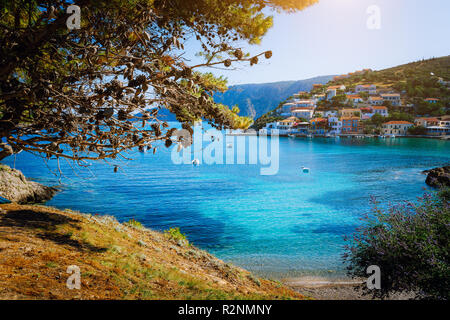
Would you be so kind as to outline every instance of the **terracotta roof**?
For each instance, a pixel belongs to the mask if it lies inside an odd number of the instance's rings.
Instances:
[[[387,107],[383,106],[373,106],[372,109],[385,110],[387,110]]]
[[[360,120],[360,118],[356,117],[343,117],[342,116],[341,121],[348,120]]]
[[[435,98],[426,98],[425,101],[438,101],[441,99]]]
[[[315,119],[311,119],[310,122],[318,122],[329,121],[327,119],[323,118],[313,118]]]
[[[380,97],[369,97],[370,100],[376,100],[374,101],[384,100]]]
[[[393,96],[397,97],[396,96],[400,97],[400,94],[382,94],[382,96],[386,96],[395,97]]]
[[[413,123],[406,121],[390,121],[384,124],[409,124],[413,125]]]

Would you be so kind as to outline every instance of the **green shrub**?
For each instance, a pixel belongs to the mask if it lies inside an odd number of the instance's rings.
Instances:
[[[381,289],[370,291],[363,286],[366,293],[372,293],[374,297],[385,298],[396,292],[415,292],[418,299],[428,299],[445,300],[449,298],[450,278],[450,247],[449,243],[450,235],[450,212],[448,198],[449,193],[448,189],[432,194],[426,194],[415,203],[407,202],[394,206],[390,206],[385,209],[380,209],[375,202],[373,212],[374,213],[364,218],[366,224],[358,230],[347,246],[344,260],[348,265],[347,269],[350,276],[367,278],[366,270],[369,265],[379,265],[381,272]]]
[[[143,228],[142,222],[141,224],[139,221],[138,221],[134,219],[130,219],[127,223],[127,224],[136,228],[140,228],[139,229]]]
[[[170,240],[177,241],[184,241],[188,242],[186,235],[182,233],[181,232],[179,227],[174,227],[164,231],[165,236]]]

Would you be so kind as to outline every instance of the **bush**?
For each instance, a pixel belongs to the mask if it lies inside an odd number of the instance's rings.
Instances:
[[[181,232],[179,227],[174,227],[164,231],[165,236],[170,240],[176,241],[177,242],[179,241],[188,243],[188,241],[186,235],[182,233]]]
[[[427,129],[425,127],[421,126],[413,126],[408,129],[408,133],[412,135],[426,135],[427,131]]]
[[[365,226],[359,229],[346,247],[344,260],[348,265],[348,274],[353,277],[367,277],[366,268],[371,265],[378,265],[381,270],[381,289],[371,291],[374,297],[385,298],[396,292],[416,292],[416,299],[428,299],[445,300],[449,298],[450,278],[449,256],[450,248],[449,244],[450,230],[449,190],[444,189],[438,193],[426,194],[415,203],[407,202],[381,210],[375,202],[372,215],[363,218],[366,222]],[[364,293],[369,293],[368,289],[363,286]]]
[[[138,229],[143,228],[143,225],[138,221],[134,219],[130,219],[127,223],[129,225],[133,227],[138,228]]]

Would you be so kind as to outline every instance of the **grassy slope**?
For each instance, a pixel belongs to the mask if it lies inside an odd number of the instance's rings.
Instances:
[[[0,255],[0,299],[303,299],[303,296],[275,282],[257,278],[246,271],[226,263],[201,250],[189,245],[180,244],[161,233],[139,227],[118,223],[114,218],[81,214],[68,210],[62,211],[44,206],[8,204],[0,206]],[[77,265],[81,270],[81,290],[69,290],[66,286],[68,275],[66,271],[69,265]]]
[[[420,79],[426,79],[440,77],[447,81],[450,81],[450,56],[443,57],[435,58],[410,63],[382,70],[371,72],[368,77],[359,75],[355,75],[345,79],[329,82],[329,85],[344,84],[348,86],[350,85],[367,84],[375,84],[380,88],[390,88],[397,83],[405,83],[409,79],[417,78]],[[430,74],[434,73],[435,77]]]

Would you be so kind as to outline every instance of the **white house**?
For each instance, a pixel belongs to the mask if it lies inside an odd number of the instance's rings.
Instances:
[[[390,102],[392,106],[400,106],[401,104],[400,94],[395,94],[389,93],[391,94],[382,94],[381,97],[383,98],[384,102],[388,101]]]
[[[376,85],[370,84],[372,85],[358,85],[355,87],[355,91],[356,93],[367,92],[369,94],[377,94],[377,90]]]
[[[352,105],[356,105],[356,104],[364,102],[363,101],[363,99],[358,95],[347,95],[347,102],[351,103]]]
[[[336,116],[331,116],[329,117],[328,118],[328,123],[330,128],[329,133],[333,135],[337,135],[341,134],[342,126],[342,121]]]
[[[326,98],[327,100],[331,100],[332,98],[336,96],[337,92],[337,90],[335,89],[328,89],[327,91]]]
[[[372,105],[382,105],[384,101],[382,97],[372,96],[370,97],[369,98],[369,103]]]
[[[265,130],[260,130],[260,133],[264,133],[271,134],[272,129],[276,129],[279,130],[279,134],[282,135],[286,135],[291,133],[293,128],[299,120],[295,117],[290,117],[282,121],[274,122],[266,124]]]
[[[302,119],[310,120],[313,116],[314,112],[313,108],[296,108],[291,111],[292,116],[299,118],[304,118]]]
[[[405,121],[389,121],[391,122],[384,123],[383,126],[383,131],[384,135],[407,135],[407,130],[415,124]]]
[[[379,114],[385,117],[389,116],[388,111],[387,107],[383,106],[374,106],[372,107],[373,113],[374,114]]]

